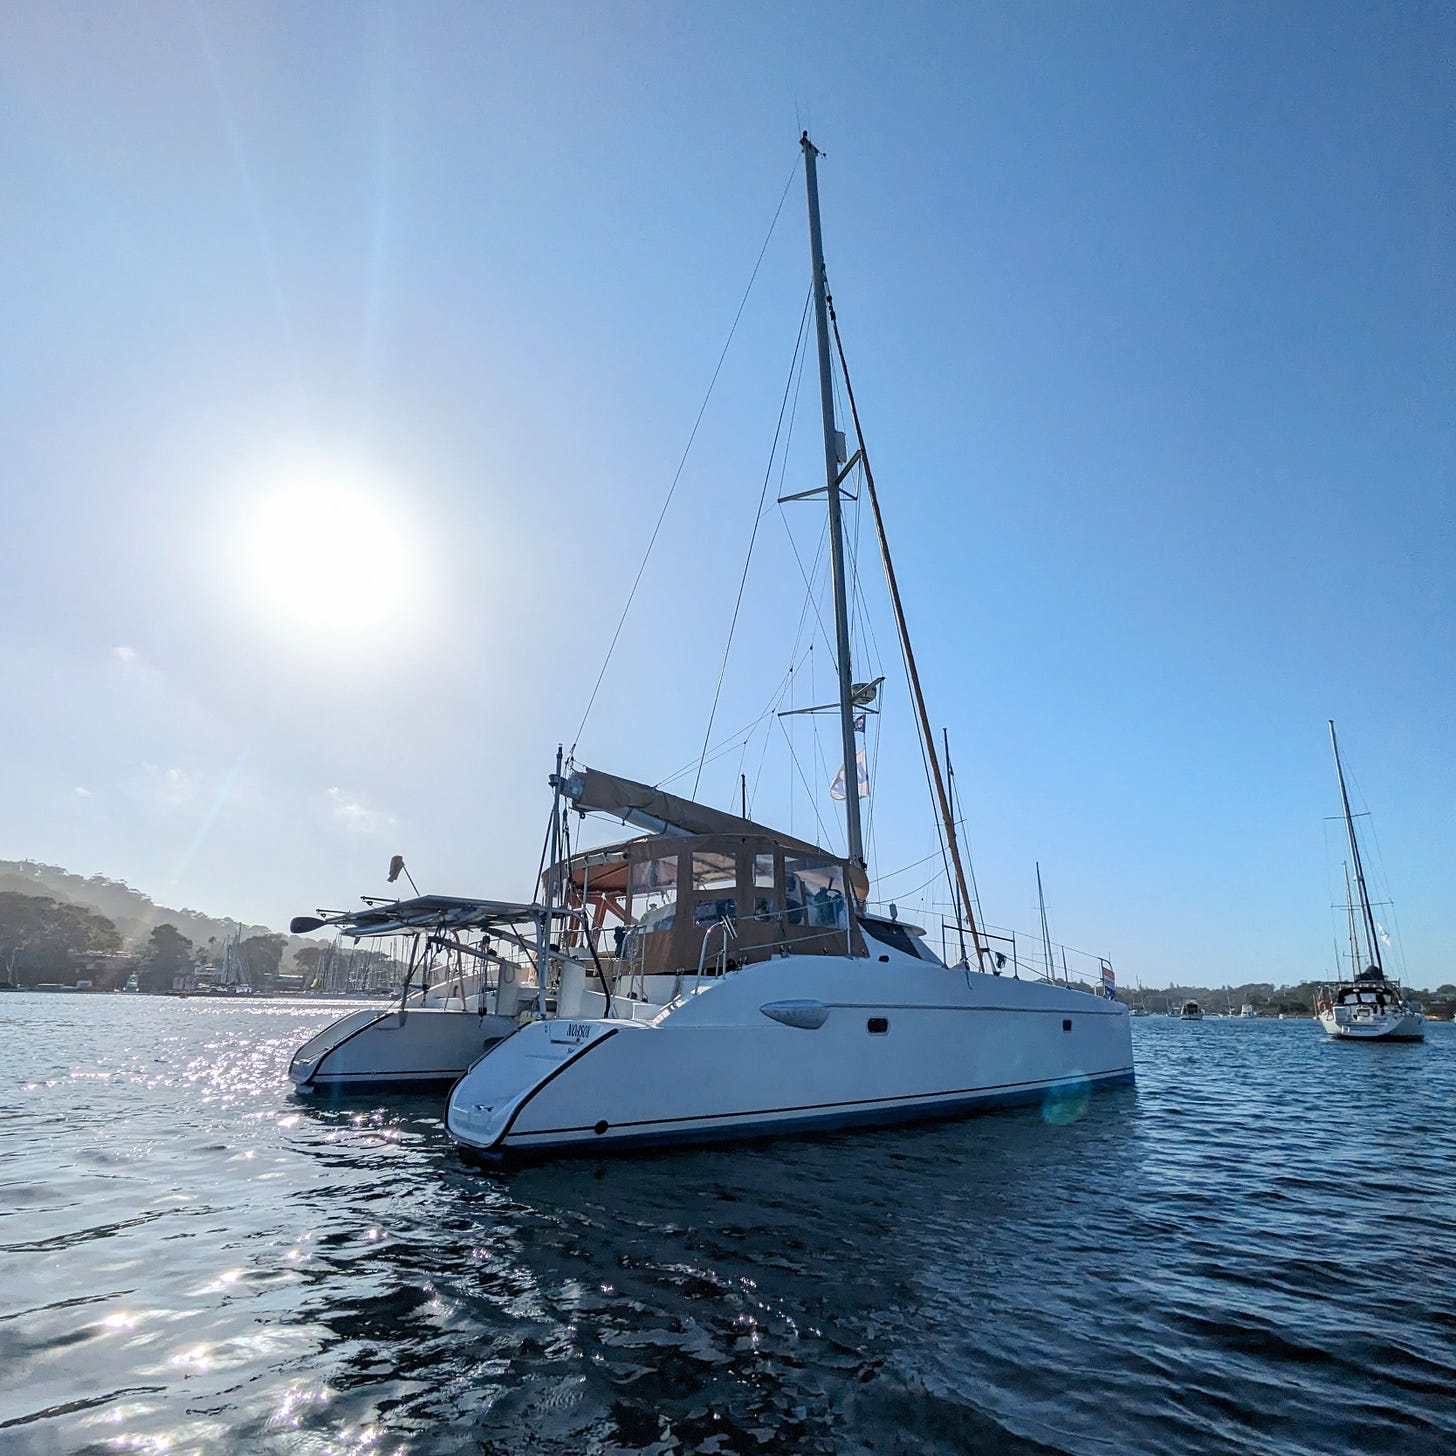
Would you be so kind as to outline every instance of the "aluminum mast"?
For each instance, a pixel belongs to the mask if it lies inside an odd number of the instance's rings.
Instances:
[[[1373,967],[1383,978],[1384,974],[1377,933],[1357,841],[1337,743],[1334,722],[1329,720],[1329,729],[1354,869]]]
[[[818,152],[804,131],[801,141],[805,162],[825,456],[829,532],[834,600],[842,745],[845,782],[845,805],[848,858],[857,866],[865,866],[860,813],[857,746],[855,734],[848,615],[840,495],[840,461],[834,408],[826,298],[826,279],[822,248],[816,166]]]

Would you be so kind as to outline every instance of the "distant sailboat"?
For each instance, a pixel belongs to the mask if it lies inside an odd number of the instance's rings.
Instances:
[[[1328,724],[1351,854],[1350,862],[1345,865],[1346,899],[1352,979],[1323,987],[1317,1007],[1318,1018],[1328,1034],[1339,1039],[1374,1041],[1419,1041],[1424,1039],[1424,1016],[1407,998],[1399,983],[1385,977],[1379,931],[1374,919],[1342,767],[1333,720]],[[1354,870],[1353,888],[1350,873],[1351,864]]]

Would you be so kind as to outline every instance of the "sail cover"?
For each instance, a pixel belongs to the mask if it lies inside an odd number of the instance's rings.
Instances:
[[[818,854],[826,853],[821,848],[746,819],[677,796],[660,789],[581,766],[572,770],[563,780],[563,790],[576,809],[606,813],[653,834],[679,836],[718,834],[763,836],[784,846]]]

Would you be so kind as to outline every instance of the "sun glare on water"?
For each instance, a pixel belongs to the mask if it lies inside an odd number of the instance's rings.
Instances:
[[[277,476],[247,494],[241,504],[241,549],[237,557],[238,586],[249,609],[268,625],[304,646],[353,647],[394,640],[419,617],[424,580],[421,556],[403,492],[389,492],[379,482],[343,473],[311,470]]]

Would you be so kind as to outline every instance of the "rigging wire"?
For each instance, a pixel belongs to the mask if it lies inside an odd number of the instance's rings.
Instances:
[[[869,812],[867,816],[866,837],[872,851],[877,844],[876,833],[877,826],[875,785],[879,782],[879,768],[881,751],[883,740],[883,720],[881,719],[876,729],[873,755],[869,767],[870,792],[869,797]],[[867,857],[873,862],[874,856],[871,852]]]
[[[794,767],[798,772],[800,780],[808,797],[821,837],[821,843],[827,844],[830,838],[818,810],[817,798],[810,787],[794,750],[793,745],[782,719],[777,719],[789,748],[790,757]]]
[[[818,580],[827,542],[827,521],[821,528],[816,552],[810,572],[806,574],[790,532],[789,540],[806,587],[806,595],[802,605],[791,657],[797,653],[811,608],[819,628],[821,640],[829,647],[830,643],[818,606],[814,583]]]
[[[743,818],[749,818],[746,776],[746,759],[754,735],[760,725],[764,723],[773,712],[786,689],[792,666],[781,680],[776,690],[776,697],[772,697],[765,711],[756,722],[746,730],[741,749],[738,766],[738,780],[741,799],[740,809]],[[770,735],[765,732],[765,747]]]
[[[781,458],[778,507],[779,515],[806,590],[806,600],[802,607],[791,656],[791,660],[797,653],[808,611],[812,607],[823,640],[827,646],[832,641],[820,613],[813,583],[817,578],[827,539],[827,521],[822,522],[811,572],[805,571],[800,553],[784,507],[786,502],[782,499],[794,422],[797,417],[799,395],[808,354],[806,349],[800,359],[799,377],[795,384],[794,402],[790,414],[790,435]]]
[[[554,805],[552,811],[548,816],[548,823],[539,860],[537,876],[533,882],[529,892],[529,899],[532,904],[540,891],[548,857],[551,836],[555,815]]]
[[[588,720],[621,634],[659,533],[674,495],[734,336],[752,290],[790,188],[798,172],[798,163],[796,159],[780,198],[711,378],[640,564],[574,738],[572,748],[573,753]]]
[[[712,761],[736,745],[741,735],[753,733],[774,711],[783,698],[794,667],[791,663],[769,694],[763,709],[756,717],[725,736],[709,748],[708,761]],[[689,761],[657,782],[654,786],[660,788],[672,783],[694,768],[699,760],[695,759]]]
[[[881,885],[887,881],[922,865],[939,856],[939,850],[932,850],[928,854],[893,871],[876,874],[876,882]],[[960,821],[956,827],[961,827]]]
[[[768,462],[766,467],[749,543],[722,657],[692,793],[696,795],[720,696],[761,520],[764,513],[764,503],[773,474],[773,469],[805,334],[805,327],[812,295],[812,289],[806,295],[791,362],[786,380]]]
[[[963,850],[965,867],[969,888],[977,917],[984,917],[974,863],[974,853],[964,828],[967,821],[960,811],[958,786],[949,748],[948,729],[943,728],[945,739],[946,776],[949,802],[953,823]]]
[[[744,735],[750,736],[768,715],[766,712],[761,718],[747,725],[736,733],[720,740],[702,760],[694,759],[671,775],[657,782],[653,787],[664,788],[683,776],[688,772],[705,764],[714,763],[743,746]]]
[[[819,629],[826,646],[830,644],[831,639],[820,612],[813,584],[818,575],[819,566],[827,541],[827,520],[822,523],[812,569],[807,574],[785,510],[784,489],[793,426],[798,414],[798,401],[808,354],[806,349],[801,356],[798,378],[795,383],[794,401],[790,414],[790,434],[782,456],[777,504],[781,521],[806,589],[807,599],[802,609],[791,658],[796,654],[808,609],[812,606]]]
[[[862,519],[858,503],[856,503],[852,574],[854,588],[852,609],[859,631],[859,639],[862,645],[867,644],[867,661],[869,665],[864,674],[864,680],[868,681],[883,674],[884,658],[874,630],[873,618],[869,612],[858,569],[859,557],[859,526]],[[876,814],[876,802],[872,787],[878,777],[878,767],[882,742],[882,716],[881,727],[875,734],[874,769],[870,779],[869,809],[866,819],[865,838],[872,841],[874,833]],[[864,487],[864,469],[862,461],[857,470],[861,495]]]
[[[923,766],[932,803],[938,800],[945,823],[944,828],[937,815],[936,832],[945,853],[946,879],[954,900],[958,882],[964,903],[964,920],[972,916],[969,892],[960,873],[960,862],[957,854],[957,877],[952,879],[950,860],[954,839],[954,815],[942,787],[923,697],[918,690],[918,676],[914,671],[908,635],[884,536],[883,525],[876,504],[875,515],[877,534],[880,539],[886,580],[894,599],[898,624],[897,638],[907,681],[914,685],[920,720],[919,738]],[[826,303],[851,412],[862,452],[865,444],[861,435],[844,349],[832,300],[828,294],[826,281]],[[872,492],[872,478],[866,454],[862,453],[866,490]],[[970,926],[979,961],[983,949],[973,922]],[[962,923],[962,912],[957,910],[957,923]]]
[[[1408,973],[1397,913],[1384,860],[1383,853],[1373,814],[1369,811],[1369,801],[1355,775],[1347,771],[1346,776],[1354,787],[1358,801],[1367,805],[1363,817],[1367,818],[1366,836],[1374,852],[1374,867],[1376,871],[1376,891],[1383,900],[1371,903],[1383,906],[1390,924],[1385,937],[1385,943],[1392,952],[1399,978],[1403,981]],[[1378,923],[1377,930],[1386,930],[1385,926]]]
[[[770,725],[770,730],[765,732],[763,747],[755,777],[753,792],[749,797],[750,807],[756,799],[758,788],[761,782],[771,736],[771,722],[783,720],[769,717],[768,721]],[[800,659],[799,663],[795,664],[792,659],[776,703],[775,708],[788,697],[792,707],[795,676],[804,659]],[[807,657],[813,644],[803,656]]]
[[[937,883],[942,877],[942,870],[937,870],[931,877],[910,891],[897,894],[896,899],[908,901],[930,886]],[[886,899],[869,902],[878,905],[883,905],[890,902]],[[934,858],[933,854],[926,858]]]

